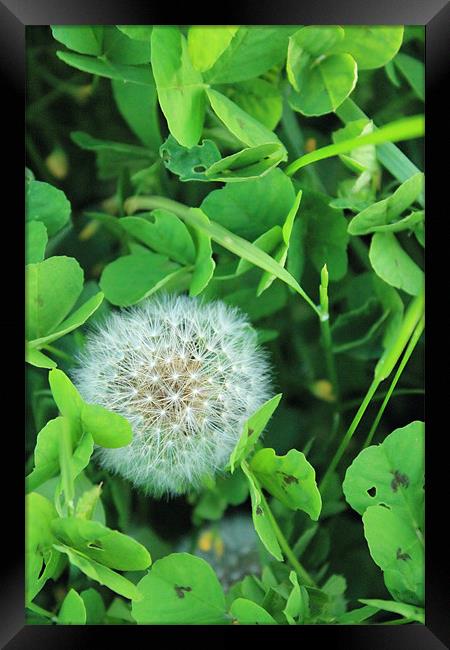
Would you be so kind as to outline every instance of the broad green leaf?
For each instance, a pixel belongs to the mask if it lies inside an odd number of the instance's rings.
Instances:
[[[100,280],[100,287],[108,301],[117,306],[127,306],[135,304],[164,285],[180,267],[166,257],[149,251],[144,251],[120,257],[105,267]]]
[[[260,78],[254,78],[234,85],[229,94],[231,99],[244,111],[262,124],[271,131],[273,131],[281,119],[282,113],[282,96],[280,91],[277,87],[265,80]]]
[[[334,45],[332,52],[345,52],[351,54],[356,61],[359,69],[364,70],[377,68],[383,66],[394,57],[400,48],[403,38],[404,26],[354,26],[344,25],[344,38]]]
[[[188,214],[183,218],[186,222],[205,233],[213,240],[231,252],[270,273],[282,280],[301,295],[305,298],[305,293],[291,275],[272,258],[246,240],[235,235],[218,224],[205,219],[205,213],[198,209],[191,208]]]
[[[62,603],[58,616],[58,624],[65,624],[82,625],[86,624],[86,609],[82,598],[72,587],[68,592]]]
[[[86,432],[83,433],[77,446],[72,456],[70,466],[71,474],[74,481],[78,476],[87,466],[94,450],[94,441],[90,433]]]
[[[83,431],[88,432],[91,434],[96,444],[103,447],[112,448],[124,447],[130,443],[132,439],[132,431],[130,423],[125,418],[118,414],[107,410],[99,405],[84,403],[81,409],[81,420]]]
[[[71,213],[71,206],[64,193],[60,190],[47,183],[35,180],[31,180],[26,185],[26,221],[41,221],[45,226],[50,237],[57,233],[69,220]]]
[[[226,49],[239,27],[229,26],[212,26],[212,27],[201,25],[203,26],[190,26],[187,39],[189,57],[195,69],[201,72],[203,72],[211,68],[216,61]]]
[[[150,61],[150,42],[136,42],[128,38],[114,26],[107,25],[101,26],[86,26],[71,25],[67,26],[53,26],[52,31],[54,38],[76,52],[83,54],[101,56],[103,60],[125,64],[142,64]]]
[[[352,507],[363,515],[364,530],[372,558],[383,571],[386,585],[394,598],[418,605],[423,604],[423,563],[424,457],[424,423],[416,421],[391,433],[380,445],[369,447],[361,452],[347,471],[343,486],[345,497]]]
[[[404,617],[418,622],[424,624],[425,622],[425,613],[423,608],[400,602],[377,599],[359,599],[359,602],[363,603],[367,606],[399,614]]]
[[[328,52],[334,45],[342,40],[344,36],[344,30],[338,26],[307,26],[298,30],[290,37],[289,42],[287,58],[287,71],[289,80],[292,86],[298,91],[300,85],[295,77],[296,70],[302,69],[302,61],[308,58],[307,55],[318,57]]]
[[[331,54],[318,61],[310,60],[305,66],[303,62],[301,70],[293,70],[299,90],[291,92],[289,99],[290,106],[296,111],[308,116],[319,116],[336,110],[354,89],[357,79],[357,66],[355,60],[348,54]]]
[[[61,414],[69,419],[74,425],[74,437],[73,442],[76,442],[76,437],[81,431],[81,410],[84,403],[78,391],[64,372],[58,369],[52,369],[49,374],[49,382],[53,397],[58,408]]]
[[[61,428],[60,435],[58,439],[58,454],[61,477],[60,485],[57,491],[58,497],[64,492],[64,505],[69,509],[73,508],[75,495],[74,484],[74,480],[76,471],[72,464],[73,446],[71,431],[71,421],[66,417],[61,417]],[[59,515],[64,509],[59,507]]]
[[[25,256],[27,264],[40,262],[44,259],[46,246],[48,241],[47,229],[43,222],[35,220],[37,221],[30,221],[25,224],[25,243],[26,249]]]
[[[129,157],[139,157],[144,158],[146,157],[150,160],[154,159],[154,155],[149,152],[147,148],[141,146],[107,140],[102,140],[82,131],[71,132],[71,138],[73,142],[83,149],[96,152],[107,151],[112,151],[118,154],[122,154]]]
[[[274,143],[281,144],[277,136],[227,97],[221,93],[209,87],[206,92],[212,108],[218,118],[222,121],[232,134],[242,142],[249,147],[270,143]],[[284,159],[288,156],[286,152]]]
[[[58,326],[74,305],[83,288],[83,271],[77,261],[73,258],[62,256],[49,258],[36,264],[29,264],[26,268],[26,335],[29,340],[36,339],[46,335]]]
[[[253,241],[253,245],[270,254],[283,242],[283,237],[282,228],[277,225],[269,229]],[[246,260],[242,259],[239,262],[234,275],[236,277],[246,272],[252,268],[252,264]]]
[[[86,624],[90,624],[94,625],[103,623],[104,621],[106,611],[104,603],[102,598],[98,591],[92,588],[88,588],[80,592],[80,595],[83,601],[86,611]]]
[[[79,503],[83,498],[87,492],[98,487],[93,485],[82,471],[74,480],[76,511]],[[60,477],[54,477],[40,484],[36,489],[37,492],[48,499],[53,500],[55,499],[55,495],[59,489]],[[103,524],[105,523],[105,511],[101,499],[97,499],[90,519],[97,521]],[[84,434],[83,438],[89,440],[90,434]],[[78,458],[74,463],[78,463],[80,459]],[[73,458],[72,461],[74,465]]]
[[[140,592],[133,583],[118,573],[75,550],[69,547],[58,544],[54,544],[54,548],[58,551],[67,555],[71,564],[75,566],[83,572],[87,576],[126,598],[138,600],[141,596]]]
[[[82,519],[91,520],[93,516],[96,507],[99,501],[101,492],[101,484],[99,485],[95,485],[91,488],[83,492],[83,493],[78,499],[75,510],[75,517]]]
[[[424,100],[425,96],[425,67],[423,62],[408,55],[402,52],[400,52],[393,61],[407,81],[419,99]]]
[[[157,101],[156,86],[151,84],[144,85],[130,84],[129,82],[117,79],[112,79],[112,87],[114,96],[118,109],[130,128],[135,134],[151,151],[156,152],[161,144],[161,137],[158,120]]]
[[[410,520],[405,519],[398,511],[396,507],[389,508],[382,505],[372,505],[367,508],[363,515],[364,532],[373,561],[383,570],[386,587],[395,599],[416,605],[423,606],[424,600],[424,552],[423,541],[417,536],[417,530]]]
[[[58,26],[53,25],[51,28],[52,34],[55,39],[65,45],[70,49],[82,54],[98,55],[102,54],[103,48],[103,26],[76,25]]]
[[[249,486],[252,506],[252,518],[255,529],[261,541],[267,550],[273,557],[279,561],[283,561],[283,556],[278,541],[267,506],[257,481],[255,477],[245,461],[243,461],[241,465],[243,471],[247,478]]]
[[[174,553],[155,562],[150,572],[139,581],[138,588],[143,596],[142,600],[132,602],[132,616],[140,624],[195,624],[199,625],[226,624],[227,620],[223,590],[212,568],[202,559],[186,553]]]
[[[305,512],[316,522],[320,514],[322,503],[320,494],[315,479],[315,471],[302,452],[292,448],[285,456],[277,456],[272,448],[267,448],[256,452],[250,463],[251,469],[261,485],[286,506],[293,510],[301,510]]]
[[[286,54],[289,36],[298,28],[294,25],[282,26],[277,25],[272,27],[259,26],[241,27],[234,33],[229,45],[204,74],[205,81],[210,84],[231,83],[251,79],[260,75],[276,65],[282,62]]]
[[[210,192],[200,206],[210,219],[226,228],[236,235],[253,240],[260,236],[275,225],[282,226],[295,200],[295,193],[292,182],[281,170],[276,169],[271,171],[262,178],[240,183],[227,184],[224,188]]]
[[[195,258],[195,251],[194,244],[188,230],[182,221],[175,215],[168,211],[159,209],[149,213],[142,213],[136,217],[124,217],[120,219],[120,224],[129,234],[155,251],[181,264],[188,265],[193,263]]]
[[[259,605],[245,598],[239,598],[234,600],[229,611],[233,617],[239,624],[250,625],[265,625],[269,624],[276,625],[277,623],[275,619],[264,609]]]
[[[421,292],[424,282],[424,273],[402,248],[399,243],[394,234],[387,232],[380,232],[373,235],[369,253],[370,261],[373,268],[379,277],[392,286],[402,290],[411,295],[416,296]]]
[[[236,466],[247,457],[254,447],[271,417],[278,406],[282,396],[281,392],[264,403],[245,423],[242,432],[238,441],[230,456],[229,463],[231,472],[234,472]]]
[[[119,30],[131,39],[139,40],[140,41],[149,42],[150,40],[153,27],[152,25],[115,25]]]
[[[35,467],[33,471],[27,478],[27,491],[35,488],[57,474],[59,470],[59,440],[62,434],[62,417],[58,417],[50,420],[38,434],[36,446],[34,452],[34,461]]]
[[[211,235],[200,228],[192,228],[191,232],[196,248],[196,256],[195,265],[189,288],[189,296],[195,296],[199,294],[207,287],[213,276],[215,268],[215,262],[212,255]],[[208,217],[198,210],[197,217],[201,224],[207,226],[209,222]]]
[[[92,521],[75,517],[55,519],[52,523],[52,530],[57,539],[66,546],[70,547],[90,558],[110,568],[125,571],[145,570],[151,563],[151,558],[146,548],[132,538],[117,531],[109,529],[98,521]]]
[[[210,180],[205,177],[205,171],[214,163],[221,159],[221,155],[219,149],[213,141],[207,139],[202,141],[202,144],[187,148],[179,144],[170,133],[167,139],[160,148],[160,155],[167,169],[173,173],[178,175],[181,181],[204,180]]]
[[[179,143],[187,147],[192,147],[199,141],[203,127],[205,108],[205,99],[203,79],[200,73],[193,67],[188,54],[186,39],[176,27],[154,26],[152,33],[151,41],[152,47],[152,67],[158,93],[159,103],[168,123],[170,131]]]
[[[424,426],[422,422],[416,421],[404,427],[397,429],[387,436],[381,444],[368,447],[361,452],[347,470],[343,486],[344,495],[348,503],[361,515],[369,505],[384,504],[404,511],[404,516],[413,517],[419,527],[423,516],[424,452]]]
[[[139,85],[148,85],[153,86],[154,82],[149,65],[126,65],[109,61],[95,57],[69,52],[57,51],[56,54],[59,59],[71,66],[84,72],[112,79],[116,79]]]
[[[25,504],[26,520],[26,601],[30,602],[43,587],[47,579],[52,577],[56,568],[55,559],[57,555],[51,547],[55,540],[50,527],[51,521],[57,517],[57,513],[52,503],[42,495],[32,492],[26,496]],[[47,567],[41,572],[44,562]]]
[[[301,614],[302,606],[302,592],[295,571],[291,571],[289,575],[289,579],[293,586],[286,603],[286,606],[283,612],[289,624],[294,625],[296,624],[295,619]]]
[[[305,255],[309,257],[319,274],[325,263],[327,265],[330,281],[340,280],[347,272],[347,244],[349,238],[347,232],[347,222],[341,211],[329,206],[329,200],[327,196],[321,193],[305,189],[302,194],[301,209],[297,222],[298,226],[298,236],[300,240],[300,250],[289,247],[292,255]]]
[[[28,342],[31,348],[38,348],[56,340],[84,324],[90,317],[100,306],[103,301],[104,296],[102,292],[98,292],[77,309],[67,318],[57,326],[56,330],[44,337],[41,337]]]
[[[28,343],[26,343],[25,358],[28,363],[37,367],[42,368],[53,368],[57,366],[56,362],[51,359],[39,351],[30,347]]]
[[[399,215],[416,201],[417,201],[423,191],[424,179],[424,174],[420,172],[412,176],[403,183],[400,186],[387,201],[387,219],[390,221]]]
[[[286,168],[285,173],[290,176],[303,167],[315,162],[337,155],[347,153],[362,146],[387,143],[384,148],[380,147],[378,154],[380,161],[398,177],[405,180],[418,171],[416,167],[411,165],[408,158],[407,163],[403,161],[403,154],[397,149],[387,145],[394,142],[422,137],[424,133],[424,115],[416,115],[396,120],[377,129],[371,133],[320,148],[304,155],[294,161]],[[344,117],[351,111],[346,111],[342,115],[342,119],[346,121]],[[364,116],[363,112],[356,111],[356,114]],[[384,152],[381,159],[380,150]],[[404,171],[406,165],[408,174]],[[399,168],[401,164],[401,173]],[[354,113],[352,110],[352,118]]]

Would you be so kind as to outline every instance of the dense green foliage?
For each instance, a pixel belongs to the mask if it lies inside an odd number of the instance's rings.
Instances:
[[[423,31],[421,27],[303,26],[257,27],[76,26],[28,27],[28,73],[26,202],[27,518],[26,559],[26,609],[29,624],[340,624],[424,622],[424,429],[422,420],[424,285],[423,65]],[[203,488],[166,501],[145,496],[95,464],[94,447],[123,448],[134,435],[126,418],[83,400],[70,378],[90,323],[99,322],[109,313],[163,291],[220,300],[246,311],[273,363],[273,396],[248,419],[223,474],[205,478]],[[251,544],[259,560],[256,570],[225,542],[227,524],[237,512],[253,523]]]

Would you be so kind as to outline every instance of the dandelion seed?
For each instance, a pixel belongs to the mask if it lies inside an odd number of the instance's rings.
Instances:
[[[180,494],[199,486],[205,477],[223,469],[247,419],[270,395],[269,365],[264,352],[258,347],[256,334],[243,313],[218,301],[207,303],[185,296],[164,296],[150,299],[132,308],[113,314],[88,335],[85,348],[73,377],[83,399],[121,414],[130,421],[134,434],[132,442],[126,447],[118,449],[97,448],[96,457],[103,467],[122,476],[152,495]]]

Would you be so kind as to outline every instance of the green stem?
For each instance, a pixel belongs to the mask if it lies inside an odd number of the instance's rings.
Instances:
[[[265,497],[261,491],[261,498],[264,503],[268,517],[275,532],[281,548],[292,567],[295,571],[300,579],[301,583],[307,586],[317,587],[317,585],[306,570],[301,564],[295,556],[289,544],[279,526],[271,510]]]
[[[424,329],[424,317],[422,317],[413,333],[390,386],[382,403],[375,419],[364,444],[363,449],[370,445],[382,416],[392,394],[401,376],[403,371],[417,344]]]
[[[393,397],[405,396],[410,395],[423,395],[425,391],[420,388],[406,388],[404,389],[400,389],[396,391]],[[342,412],[349,410],[359,405],[362,398],[359,398],[343,403],[341,409]],[[386,397],[388,391],[384,391],[373,396],[372,402],[381,401]]]
[[[336,411],[340,412],[340,393],[335,358],[333,350],[329,314],[328,281],[328,276],[327,265],[325,264],[321,272],[321,282],[319,290],[320,296],[320,304],[321,308],[320,325],[322,338],[322,342],[325,354],[328,376],[332,384],[336,407]]]
[[[73,361],[72,357],[66,353],[51,345],[46,345],[42,346],[42,350],[43,349],[66,361],[71,362]]]
[[[332,474],[343,455],[367,408],[372,398],[378,387],[381,380],[374,378],[350,426],[341,442],[319,486],[319,489],[323,497]]]

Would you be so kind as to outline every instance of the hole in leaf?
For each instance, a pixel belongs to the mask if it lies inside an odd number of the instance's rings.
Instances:
[[[376,495],[376,491],[377,491],[375,486],[374,486],[367,490],[367,494],[371,497],[375,497]]]
[[[193,167],[193,171],[199,173],[204,172],[206,169],[205,165],[196,165]]]
[[[97,540],[94,540],[88,544],[88,548],[94,549],[97,550],[103,550],[103,548],[101,542]]]

